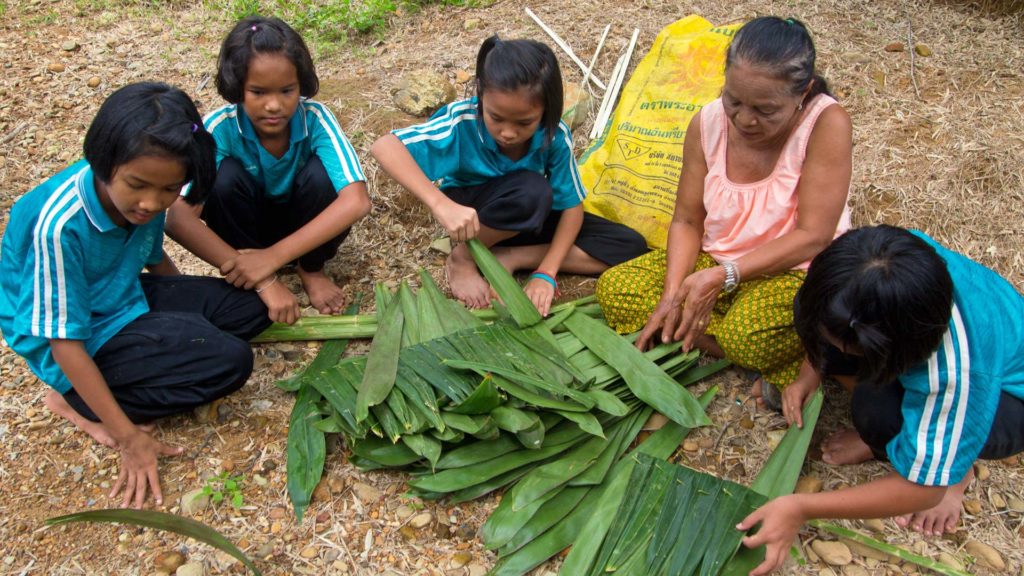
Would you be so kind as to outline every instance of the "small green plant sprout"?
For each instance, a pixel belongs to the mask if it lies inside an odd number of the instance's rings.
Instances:
[[[240,508],[243,504],[244,500],[241,487],[244,479],[242,475],[229,476],[227,472],[223,472],[218,475],[208,478],[205,483],[202,489],[203,494],[210,497],[210,501],[215,504],[219,504],[227,498],[230,504],[236,509]]]

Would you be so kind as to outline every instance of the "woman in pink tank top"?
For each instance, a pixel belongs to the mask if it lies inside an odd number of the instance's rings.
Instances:
[[[807,29],[797,20],[768,17],[754,19],[739,30],[727,53],[725,83],[721,98],[709,104],[690,122],[685,140],[683,165],[666,250],[659,250],[608,270],[598,282],[597,295],[609,324],[624,333],[643,328],[636,345],[644,349],[654,340],[681,341],[684,351],[696,347],[757,373],[755,396],[772,396],[776,408],[783,404],[777,392],[798,379],[818,378],[808,364],[793,325],[793,301],[810,260],[850,226],[848,204],[852,156],[852,130],[849,116],[829,93],[826,81],[814,72],[815,50]],[[787,410],[799,409],[799,402],[785,402]]]

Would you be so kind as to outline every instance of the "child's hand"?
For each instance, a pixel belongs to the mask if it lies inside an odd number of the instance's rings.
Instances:
[[[549,282],[539,278],[531,278],[527,283],[524,289],[526,294],[537,309],[541,316],[546,317],[549,313],[552,301],[554,297],[554,289]]]
[[[436,219],[448,233],[453,242],[463,242],[476,237],[480,229],[480,224],[476,210],[470,207],[464,206],[449,200],[433,211]]]
[[[280,266],[271,255],[268,250],[261,249],[259,250],[243,250],[236,257],[225,262],[220,266],[220,271],[227,281],[236,287],[248,290],[254,288],[259,283],[272,276]]]
[[[291,325],[296,322],[300,314],[298,302],[294,294],[281,282],[275,280],[257,293],[268,309],[268,316],[273,321]]]
[[[162,505],[163,498],[159,480],[157,462],[159,457],[180,455],[184,448],[168,446],[136,427],[134,433],[119,442],[121,457],[120,473],[110,494],[113,499],[124,489],[121,507],[127,507],[131,504],[135,509],[142,509],[148,489],[152,491],[156,505]]]
[[[764,576],[781,566],[784,562],[789,550],[801,527],[807,519],[799,503],[799,495],[786,495],[770,501],[750,514],[736,526],[736,530],[747,531],[760,523],[761,527],[755,535],[743,537],[742,544],[748,548],[755,548],[762,545],[766,546],[765,560],[751,572],[749,576]]]
[[[804,406],[820,385],[820,380],[814,372],[802,369],[797,379],[782,390],[782,412],[789,425],[796,424],[798,428],[803,428],[802,411]]]

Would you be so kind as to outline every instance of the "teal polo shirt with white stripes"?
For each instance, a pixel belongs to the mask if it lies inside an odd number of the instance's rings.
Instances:
[[[205,127],[213,136],[217,145],[216,157],[218,167],[224,158],[231,157],[241,162],[247,171],[263,189],[268,198],[286,197],[292,191],[295,177],[313,155],[319,157],[337,192],[352,183],[366,179],[354,149],[344,134],[337,120],[327,107],[316,101],[302,99],[289,122],[289,148],[281,158],[276,158],[262,146],[250,120],[241,105],[233,104],[224,106],[208,114],[204,120]]]
[[[144,267],[162,262],[164,213],[143,225],[121,228],[114,223],[100,204],[90,166],[83,159],[50,178],[17,201],[12,208],[0,251],[0,329],[9,346],[26,360],[32,371],[43,381],[62,394],[71,389],[71,385],[53,358],[48,341],[52,339],[81,340],[90,357],[129,323],[150,310],[138,278]]]
[[[520,160],[513,160],[501,153],[497,144],[486,128],[478,112],[478,98],[473,98],[454,102],[437,111],[428,122],[392,132],[406,147],[420,168],[431,181],[441,181],[440,189],[481,185],[488,181],[515,171],[527,170],[541,174],[547,178],[553,189],[553,210],[561,211],[579,205],[586,195],[573,153],[572,137],[567,125],[561,121],[550,145],[544,146],[545,132],[541,126],[532,138],[527,152]]]
[[[962,480],[978,457],[988,438],[1002,391],[1024,400],[1024,297],[1008,282],[993,271],[959,254],[946,249],[920,232],[912,231],[935,248],[945,261],[954,286],[954,304],[948,329],[936,351],[925,361],[898,378],[906,391],[901,409],[904,419],[903,428],[887,446],[887,453],[895,469],[904,477],[917,484],[933,486],[951,486]]]

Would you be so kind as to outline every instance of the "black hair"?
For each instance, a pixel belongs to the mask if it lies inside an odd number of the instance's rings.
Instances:
[[[163,156],[176,158],[185,166],[187,182],[193,183],[186,199],[192,205],[203,201],[216,176],[215,141],[203,126],[203,121],[192,99],[179,89],[159,82],[141,82],[122,87],[109,96],[101,106],[86,134],[83,147],[85,158],[99,180],[108,184],[117,167],[142,156]]]
[[[917,236],[904,229],[886,225],[851,230],[840,237],[813,259],[804,282],[795,299],[795,326],[813,367],[828,372],[822,363],[829,336],[843,344],[847,351],[861,356],[858,380],[882,384],[891,382],[914,365],[927,359],[939,345],[950,321],[953,301],[953,284],[944,260],[933,247]]]
[[[815,71],[816,50],[809,31],[801,21],[791,18],[784,19],[768,16],[753,19],[741,27],[731,43],[726,55],[726,71],[734,63],[739,61],[769,70],[778,77],[790,82],[792,94],[800,96],[811,85],[810,90],[804,98],[806,103],[819,94],[831,95],[827,81]]]
[[[299,83],[299,92],[301,96],[308,98],[315,96],[319,89],[319,81],[309,50],[300,35],[284,21],[273,17],[250,16],[239,21],[228,34],[222,43],[218,59],[218,69],[216,79],[217,92],[227,101],[236,104],[242,102],[244,97],[244,86],[250,62],[256,54],[282,54],[295,66]]]
[[[524,87],[543,104],[544,110],[540,125],[545,131],[545,145],[550,144],[557,132],[562,113],[563,103],[562,79],[557,59],[550,47],[543,43],[527,39],[501,40],[496,34],[484,40],[478,53],[476,67],[476,87],[482,111],[482,101],[487,90],[511,92]]]

